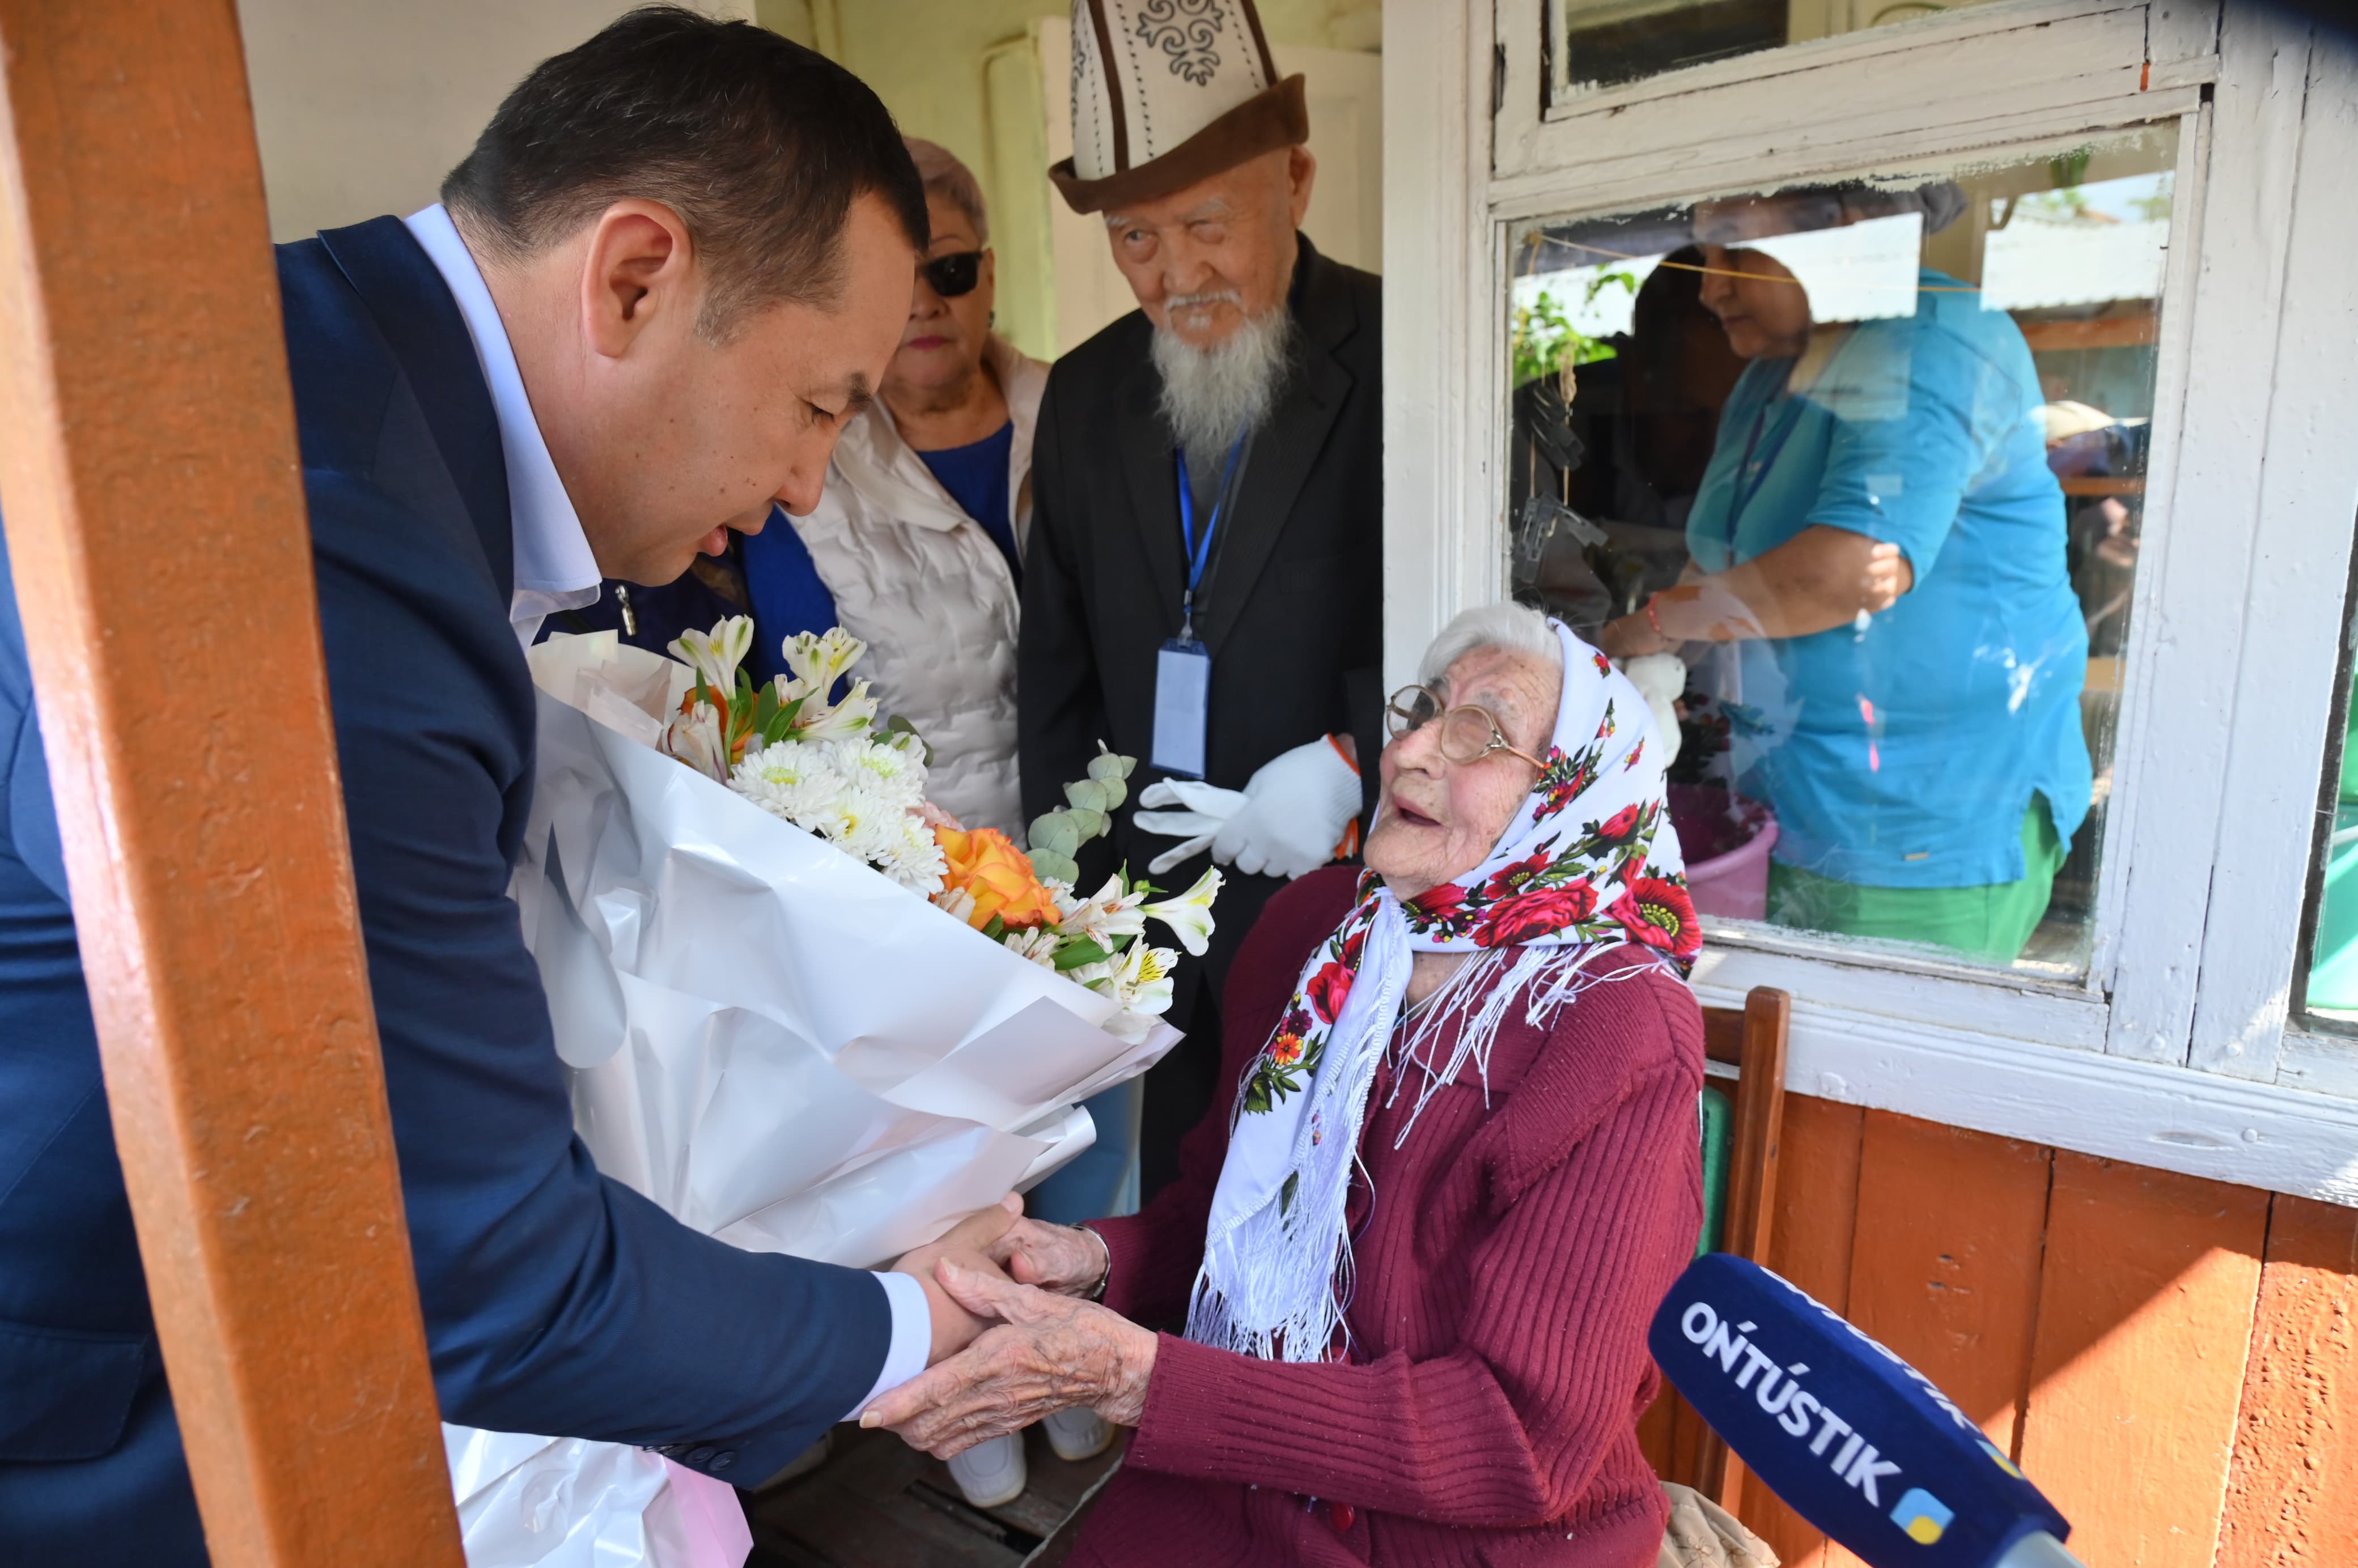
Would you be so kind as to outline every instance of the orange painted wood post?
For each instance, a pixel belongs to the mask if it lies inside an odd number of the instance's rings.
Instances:
[[[291,399],[253,123],[233,0],[158,6],[132,0],[0,0],[0,494],[117,1141],[178,1421],[214,1563],[227,1568],[460,1564],[461,1559],[407,1243],[354,895],[319,634]]]
[[[2218,1553],[2217,1568],[2320,1568],[2358,1556],[2358,1211],[2279,1194],[2273,1207]]]
[[[2088,1564],[2143,1568],[2212,1568],[2255,1315],[2269,1205],[2265,1192],[2058,1151],[2054,1173],[2020,1465],[2074,1524],[2070,1546]]]

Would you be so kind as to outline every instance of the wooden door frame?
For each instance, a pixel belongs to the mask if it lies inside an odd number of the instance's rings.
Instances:
[[[230,1],[159,7],[120,0],[0,0],[0,500],[114,1132],[179,1430],[213,1562],[227,1568],[462,1563],[411,1259],[360,928],[321,650],[287,355],[238,25]]]

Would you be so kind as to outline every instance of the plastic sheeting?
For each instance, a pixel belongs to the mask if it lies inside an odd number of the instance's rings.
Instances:
[[[686,668],[600,635],[552,638],[531,651],[539,694],[538,769],[533,814],[513,891],[546,987],[559,1054],[571,1071],[577,1130],[600,1168],[696,1228],[740,1247],[868,1268],[936,1238],[958,1218],[1044,1176],[1089,1146],[1095,1132],[1078,1101],[1146,1071],[1179,1037],[1165,1024],[1133,1044],[1101,1028],[1115,1003],[995,943],[866,866],[654,750],[661,718],[685,687]],[[472,1567],[738,1568],[751,1541],[687,1528],[704,1487],[730,1488],[627,1445],[449,1429],[446,1434]]]

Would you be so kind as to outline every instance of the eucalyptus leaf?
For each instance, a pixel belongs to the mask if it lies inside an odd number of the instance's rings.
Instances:
[[[1064,792],[1069,804],[1075,808],[1098,813],[1109,810],[1112,803],[1108,799],[1105,786],[1098,781],[1086,779],[1065,784]]]
[[[1076,806],[1065,814],[1074,824],[1083,842],[1103,836],[1109,825],[1109,819],[1102,811]]]
[[[1089,762],[1087,773],[1090,779],[1104,782],[1120,781],[1127,778],[1135,768],[1135,759],[1107,752],[1101,751],[1100,754]]]
[[[1079,875],[1077,865],[1072,859],[1049,849],[1035,848],[1030,854],[1035,874],[1044,880],[1061,881],[1069,884],[1076,882]]]

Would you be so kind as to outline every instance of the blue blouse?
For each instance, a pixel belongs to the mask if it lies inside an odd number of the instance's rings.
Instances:
[[[1019,586],[1022,579],[1021,561],[1011,524],[1009,489],[1014,428],[1011,420],[987,438],[962,446],[915,453],[967,514],[981,526],[1005,557]]]
[[[1822,524],[1898,544],[1914,568],[1913,589],[1867,622],[1791,638],[1740,643],[1742,697],[1727,705],[1739,788],[1769,800],[1779,820],[1776,860],[1827,877],[1866,885],[1931,888],[2010,882],[2026,875],[2020,822],[2034,795],[2045,798],[2059,836],[2068,842],[2091,804],[2093,779],[2079,717],[2088,653],[2084,622],[2067,573],[2064,501],[2046,461],[2037,373],[2019,328],[1952,277],[1925,268],[1916,315],[1822,332],[1802,360],[1756,361],[1740,378],[1722,416],[1717,445],[1687,523],[1688,547],[1704,570],[1725,570]]]

